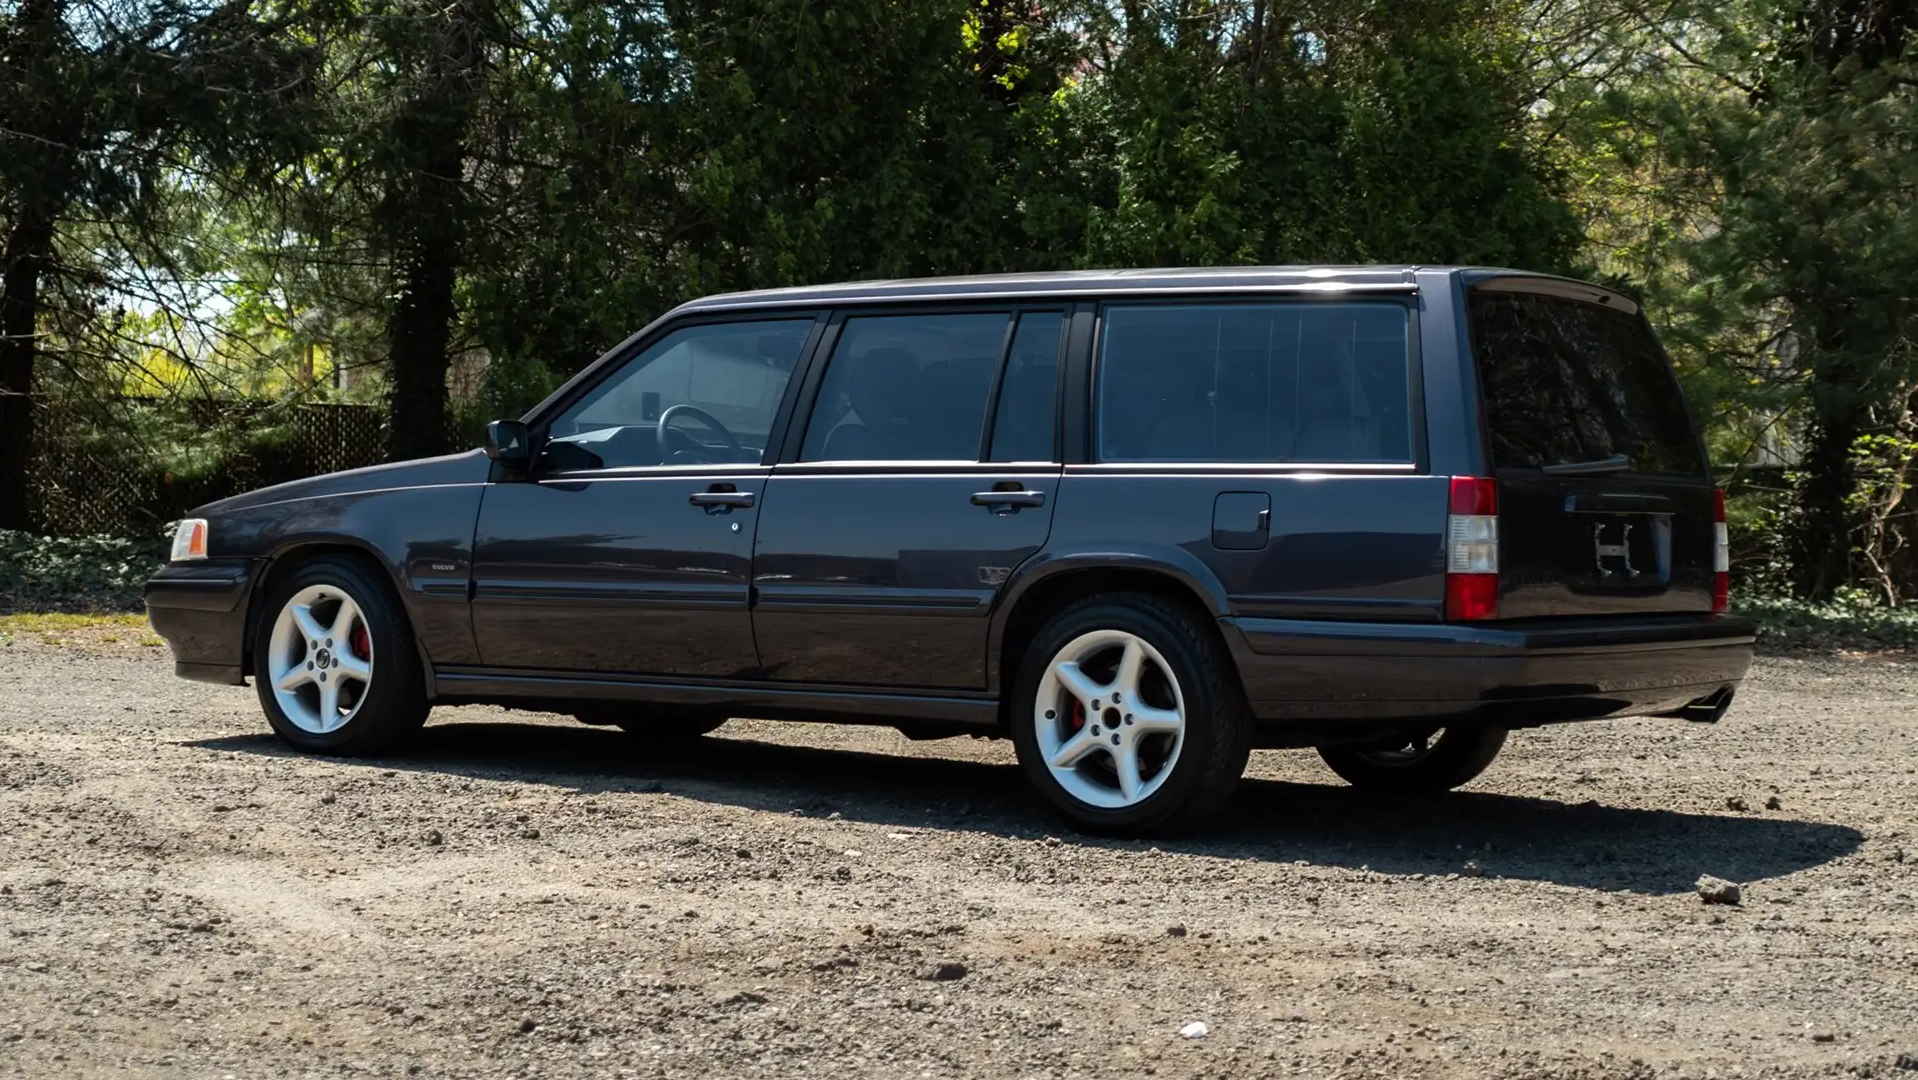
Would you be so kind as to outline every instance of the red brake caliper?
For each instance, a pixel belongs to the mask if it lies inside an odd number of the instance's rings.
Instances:
[[[1080,730],[1086,725],[1086,714],[1083,702],[1075,700],[1070,720],[1070,727],[1075,732]]]
[[[364,624],[356,622],[350,634],[349,643],[353,653],[358,659],[365,660],[370,659],[370,639]]]

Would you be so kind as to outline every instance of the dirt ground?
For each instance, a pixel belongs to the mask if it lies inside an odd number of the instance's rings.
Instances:
[[[1003,742],[909,742],[889,730],[736,722],[681,751],[552,717],[477,708],[439,710],[415,753],[371,762],[295,756],[266,734],[252,691],[175,681],[166,652],[138,633],[82,640],[26,632],[0,648],[0,1075],[248,1078],[273,1076],[644,1077],[1868,1076],[1918,1079],[1918,670],[1888,660],[1764,660],[1724,724],[1632,720],[1522,732],[1470,791],[1426,801],[1358,797],[1305,752],[1260,752],[1228,822],[1201,838],[1153,844],[1077,838],[1024,792]],[[1693,890],[1701,873],[1744,883],[1742,907],[1705,906]]]

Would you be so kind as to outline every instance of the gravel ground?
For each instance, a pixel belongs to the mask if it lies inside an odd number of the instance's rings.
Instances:
[[[1559,1077],[1918,1076],[1918,681],[1911,666],[1883,659],[1764,660],[1724,724],[1624,721],[1516,733],[1500,761],[1467,792],[1425,801],[1359,797],[1304,752],[1260,752],[1228,822],[1201,838],[1152,844],[1077,838],[1024,793],[1003,742],[910,742],[887,730],[740,722],[676,752],[553,717],[483,708],[440,709],[413,754],[368,762],[294,756],[268,736],[251,691],[175,681],[165,651],[134,640],[51,645],[28,633],[0,651],[0,1075],[698,1077],[1356,1076]],[[1742,906],[1703,905],[1693,885],[1705,873],[1743,884]]]

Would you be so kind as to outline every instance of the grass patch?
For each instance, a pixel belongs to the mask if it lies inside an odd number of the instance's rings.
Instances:
[[[147,647],[162,647],[165,641],[153,633],[145,614],[123,612],[108,613],[29,612],[25,613],[0,614],[0,644],[10,644],[20,635],[33,635],[43,643],[52,645],[85,644],[131,644]]]

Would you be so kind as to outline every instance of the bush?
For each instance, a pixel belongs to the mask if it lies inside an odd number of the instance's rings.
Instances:
[[[1786,597],[1759,595],[1734,597],[1734,612],[1754,619],[1758,624],[1758,639],[1761,649],[1772,651],[1845,649],[1868,650],[1918,648],[1918,608],[1884,606],[1865,590],[1846,587],[1829,603],[1815,604]]]
[[[171,528],[161,536],[141,539],[112,536],[63,538],[0,530],[0,610],[63,611],[138,611],[142,606],[142,585],[167,558]]]

